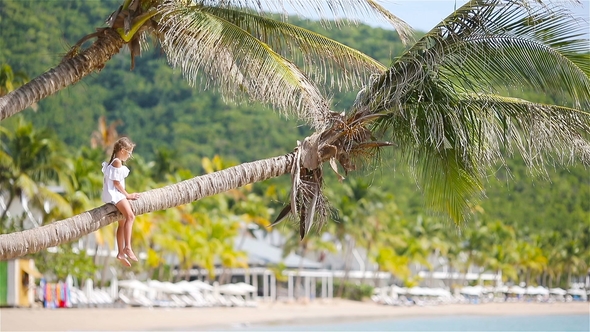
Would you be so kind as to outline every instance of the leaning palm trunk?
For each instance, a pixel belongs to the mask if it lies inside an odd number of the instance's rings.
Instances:
[[[46,97],[55,93],[63,88],[74,84],[95,71],[100,71],[111,57],[119,52],[122,47],[124,42],[118,34],[112,30],[107,29],[103,29],[95,34],[98,39],[89,48],[78,54],[74,53],[79,49],[75,46],[59,65],[46,72],[23,86],[0,98],[0,121],[15,114]]]
[[[247,163],[164,187],[144,192],[139,200],[130,202],[134,211],[138,215],[170,208],[191,202],[252,183],[262,181],[290,173],[295,154],[291,153],[283,156]],[[0,260],[11,259],[69,242],[123,218],[114,205],[108,204],[67,219],[61,220],[48,225],[16,233],[0,235]]]

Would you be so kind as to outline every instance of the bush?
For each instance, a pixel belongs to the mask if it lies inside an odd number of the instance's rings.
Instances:
[[[370,297],[373,293],[374,287],[366,284],[357,284],[349,282],[345,282],[343,291],[342,298],[357,301],[361,301],[366,298]],[[341,281],[335,280],[333,286],[335,296],[340,288]]]

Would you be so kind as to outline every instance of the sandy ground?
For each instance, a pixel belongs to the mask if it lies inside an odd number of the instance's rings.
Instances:
[[[238,326],[257,326],[269,324],[310,324],[322,322],[338,322],[380,318],[391,319],[407,317],[455,315],[537,315],[564,314],[586,314],[590,316],[590,302],[558,303],[513,303],[463,304],[430,306],[396,307],[380,305],[372,302],[355,302],[343,300],[334,300],[330,302],[315,301],[307,304],[283,303],[261,303],[255,308],[240,307],[234,308],[139,308],[45,309],[40,308],[0,309],[0,331],[76,331],[99,330],[104,331],[123,330],[127,331],[146,330],[155,331],[184,330],[232,329]]]

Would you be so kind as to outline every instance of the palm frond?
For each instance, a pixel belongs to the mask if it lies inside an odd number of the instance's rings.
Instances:
[[[221,18],[243,29],[284,57],[291,59],[295,61],[300,60],[303,64],[303,71],[311,77],[315,82],[324,83],[328,80],[331,85],[341,88],[355,87],[359,86],[367,76],[385,71],[386,67],[377,61],[359,51],[316,33],[297,26],[244,11],[217,7],[207,7],[200,10]]]
[[[553,164],[570,165],[578,161],[590,166],[590,142],[587,135],[590,131],[590,110],[583,110],[555,105],[536,103],[516,98],[505,97],[496,95],[466,95],[458,107],[473,112],[473,117],[477,111],[480,117],[480,121],[475,121],[478,131],[473,133],[476,137],[475,151],[487,152],[486,157],[478,155],[478,159],[486,161],[486,166],[491,166],[497,161],[502,159],[503,152],[512,153],[512,147],[516,147],[529,167],[538,168],[543,168],[545,164]]]
[[[417,173],[429,204],[436,209],[446,212],[458,223],[464,220],[471,205],[482,193],[482,185],[486,170],[498,163],[505,164],[505,156],[518,152],[530,168],[541,170],[548,164],[570,165],[576,160],[590,166],[590,143],[586,135],[590,132],[590,112],[560,106],[535,103],[520,99],[493,95],[460,93],[455,91],[446,95],[439,90],[437,102],[405,103],[402,111],[389,113],[383,120],[379,119],[376,132],[391,135],[392,141]]]
[[[559,101],[568,101],[572,107],[590,108],[590,56],[587,52],[590,46],[588,39],[581,38],[588,27],[563,7],[554,3],[502,0],[472,0],[456,11],[429,32],[399,58],[385,74],[373,82],[359,100],[359,105],[371,104],[370,108],[376,112],[396,106],[404,102],[406,96],[417,91],[425,92],[419,85],[425,78],[446,81],[451,85],[459,85],[464,89],[474,92],[495,91],[498,86],[507,86],[519,89],[526,87],[554,94]]]
[[[38,191],[34,198],[35,204],[41,208],[45,204],[49,204],[53,208],[57,209],[58,213],[62,216],[71,216],[73,212],[71,204],[62,196],[60,194],[53,191],[49,188],[43,185],[36,187]]]
[[[532,88],[555,96],[558,102],[566,101],[573,107],[590,108],[590,40],[581,38],[585,35],[588,26],[559,5],[535,5],[527,7],[514,3],[501,4],[506,1],[494,1],[499,3],[483,20],[478,17],[482,22],[470,29],[458,29],[456,33],[441,33],[444,28],[440,27],[438,36],[444,36],[444,41],[434,46],[435,52],[441,54],[438,65],[441,80],[459,81],[464,88],[475,90],[494,90],[498,85],[511,86],[517,89]],[[464,10],[474,11],[471,6]]]
[[[354,111],[355,115],[380,114],[373,127],[376,138],[391,136],[391,140],[414,167],[430,204],[447,213],[457,222],[463,221],[473,199],[482,194],[482,184],[486,169],[498,163],[505,163],[505,156],[518,152],[529,166],[543,171],[546,164],[569,164],[577,159],[590,166],[590,70],[589,40],[581,38],[585,26],[560,5],[543,1],[497,0],[472,0],[445,19],[394,62],[389,70],[374,80],[358,95]],[[534,90],[551,94],[555,104],[542,104],[514,98],[511,94],[520,89]]]
[[[197,83],[199,70],[205,73],[200,78],[205,87],[216,83],[227,97],[239,97],[244,93],[257,100],[268,103],[283,111],[295,109],[298,116],[306,120],[315,128],[321,128],[326,125],[325,120],[329,113],[329,108],[326,101],[316,87],[294,64],[275,52],[266,44],[255,38],[248,32],[222,18],[203,11],[200,5],[186,6],[173,2],[162,8],[162,16],[160,21],[161,43],[167,54],[170,64],[174,67],[178,67],[192,84]]]
[[[201,4],[208,7],[254,9],[259,12],[268,11],[281,13],[290,12],[295,12],[304,16],[314,15],[320,18],[322,22],[327,23],[327,20],[333,20],[338,24],[349,22],[355,23],[359,20],[368,18],[372,20],[376,19],[392,25],[397,32],[404,43],[408,43],[412,41],[413,30],[408,24],[388,11],[375,0],[285,0],[281,1],[273,0],[230,0],[226,1],[210,0],[201,0]]]

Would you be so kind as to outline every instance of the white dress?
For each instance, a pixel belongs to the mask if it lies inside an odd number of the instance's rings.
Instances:
[[[104,175],[103,186],[102,198],[103,202],[107,203],[116,204],[121,200],[125,198],[125,195],[118,190],[114,185],[114,180],[119,181],[123,188],[125,188],[125,179],[129,174],[129,169],[123,165],[118,168],[113,166],[112,163],[108,164],[104,161],[102,164],[102,171]],[[114,162],[117,158],[112,161]]]

